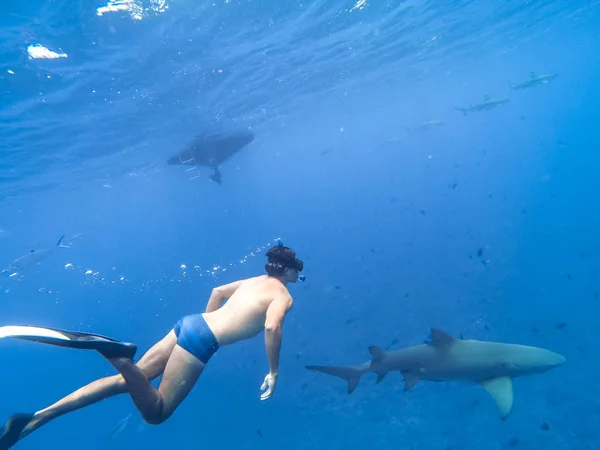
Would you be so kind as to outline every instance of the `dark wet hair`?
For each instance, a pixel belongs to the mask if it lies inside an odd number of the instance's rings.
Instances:
[[[268,261],[265,265],[265,269],[268,275],[273,276],[283,276],[286,268],[291,268],[296,269],[299,273],[303,268],[303,262],[296,257],[296,253],[290,248],[282,245],[278,245],[268,250],[266,254]]]

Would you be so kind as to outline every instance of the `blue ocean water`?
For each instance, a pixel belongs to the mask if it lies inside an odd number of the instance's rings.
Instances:
[[[0,7],[0,267],[35,249],[52,248],[62,234],[69,249],[54,249],[40,264],[17,276],[0,278],[0,325],[31,324],[98,333],[137,343],[142,353],[165,335],[182,315],[203,311],[213,286],[263,272],[265,250],[280,238],[304,259],[307,282],[289,287],[296,303],[285,324],[278,389],[273,399],[261,403],[259,387],[268,369],[262,336],[222,349],[215,355],[195,388],[171,419],[158,427],[144,424],[128,396],[116,397],[56,420],[15,445],[18,449],[225,448],[470,450],[474,449],[595,449],[599,447],[600,391],[596,388],[600,245],[599,109],[600,1],[434,1],[316,0],[287,2],[162,0],[78,1],[5,0]],[[422,382],[407,393],[397,372],[376,385],[376,375],[365,376],[351,396],[342,380],[305,370],[311,364],[357,364],[369,360],[368,345],[395,349],[427,341],[432,326],[458,337],[525,344],[551,349],[567,357],[566,365],[544,374],[514,380],[514,411],[502,422],[493,400],[475,384]],[[1,340],[0,423],[14,413],[37,411],[94,379],[115,373],[98,354],[5,339]],[[251,128],[256,140],[222,165],[222,186],[210,181],[210,169],[166,165],[166,160],[201,134]],[[547,83],[519,90],[509,86],[529,80],[531,73],[559,75]],[[485,99],[509,99],[508,103],[487,111],[458,112]],[[439,120],[440,126],[418,129],[418,125]],[[122,430],[112,428],[129,416]]]

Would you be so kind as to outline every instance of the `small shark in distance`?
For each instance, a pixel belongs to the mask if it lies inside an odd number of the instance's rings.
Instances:
[[[455,107],[455,109],[462,112],[466,116],[468,112],[474,112],[478,111],[489,110],[508,103],[511,100],[507,98],[496,99],[492,99],[486,94],[482,102],[470,105],[468,108]]]
[[[547,74],[537,75],[531,71],[529,79],[519,83],[515,84],[509,84],[510,88],[514,90],[527,88],[542,84],[546,84],[550,81],[556,78],[559,74]]]
[[[357,366],[305,366],[309,370],[321,372],[344,379],[348,382],[348,394],[352,393],[363,375],[370,372],[378,374],[377,383],[381,382],[389,371],[400,371],[405,381],[405,391],[409,390],[421,380],[438,382],[443,381],[465,381],[479,384],[486,389],[496,403],[502,420],[506,419],[512,410],[513,402],[512,378],[545,372],[565,363],[565,358],[561,355],[541,348],[512,344],[472,340],[459,340],[438,329],[432,328],[432,342],[388,352],[376,346],[368,347],[373,360]]]
[[[218,184],[222,184],[222,178],[219,166],[226,160],[232,156],[254,140],[254,134],[248,130],[227,134],[204,134],[199,136],[186,148],[167,160],[167,165],[182,165],[205,166],[211,167],[213,171],[210,178]]]
[[[445,124],[445,122],[444,121],[436,120],[431,120],[412,127],[405,127],[405,128],[407,132],[416,131],[422,131],[424,130],[436,128],[441,126]]]
[[[61,244],[65,236],[63,234],[54,247],[36,250],[32,250],[28,253],[16,259],[8,266],[0,272],[2,274],[7,275],[10,277],[15,276],[36,264],[46,257],[57,248],[69,248],[68,246]]]

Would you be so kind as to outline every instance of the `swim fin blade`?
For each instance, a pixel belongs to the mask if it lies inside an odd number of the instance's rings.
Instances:
[[[122,357],[133,359],[137,350],[137,346],[131,343],[123,342],[104,336],[95,334],[49,328],[30,326],[9,326],[0,327],[0,338],[6,337],[32,341],[68,348],[91,350],[95,350],[107,358],[115,358]]]

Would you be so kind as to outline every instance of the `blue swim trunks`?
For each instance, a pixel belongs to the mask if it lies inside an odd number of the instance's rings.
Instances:
[[[201,314],[195,314],[186,316],[179,320],[174,327],[174,331],[177,337],[177,344],[190,353],[203,363],[206,364],[219,347],[217,339]]]

